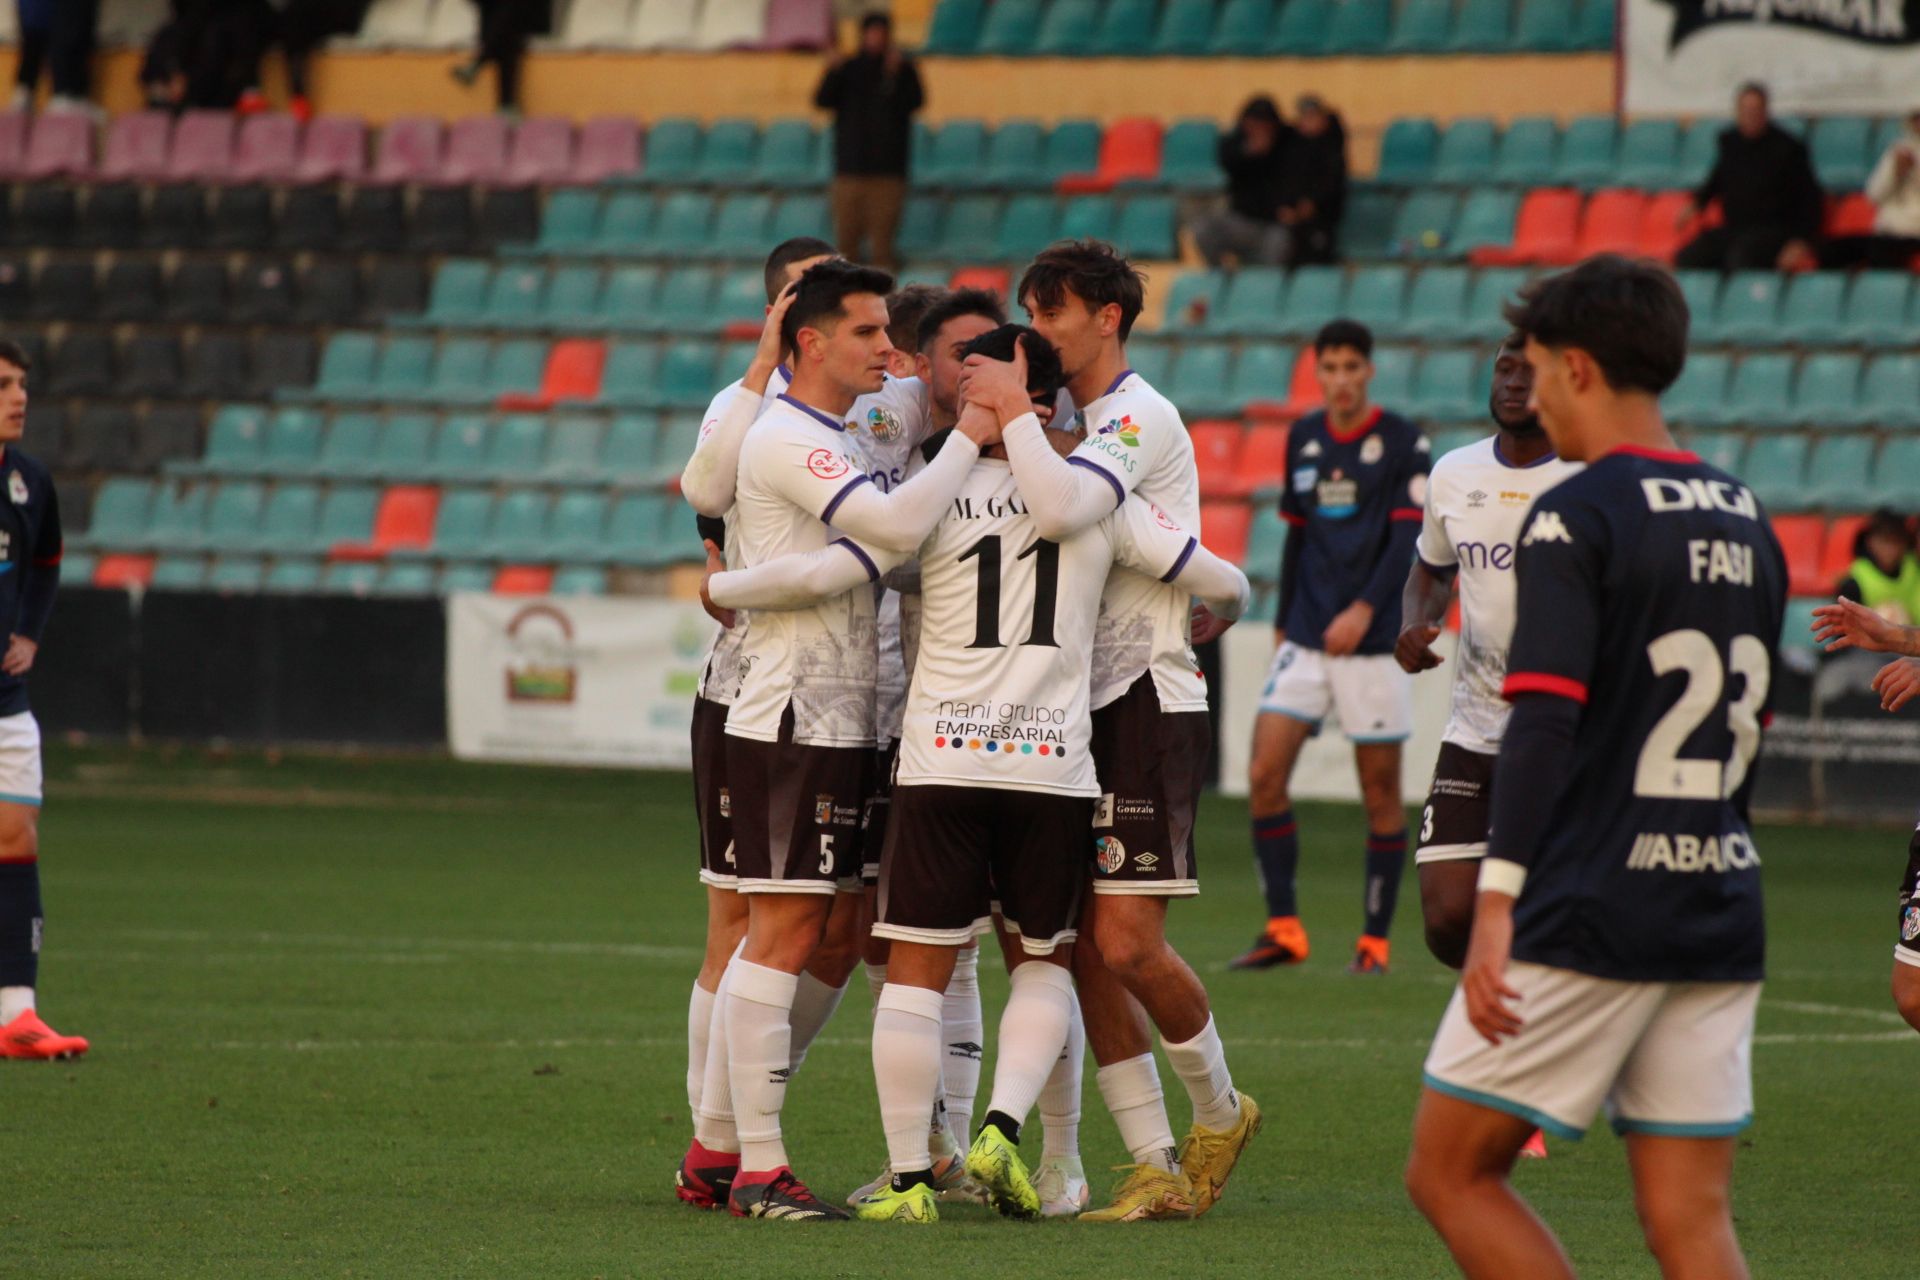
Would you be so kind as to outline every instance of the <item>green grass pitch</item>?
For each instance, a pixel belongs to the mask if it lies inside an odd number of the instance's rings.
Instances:
[[[60,750],[51,753],[42,860],[50,916],[41,1000],[54,1025],[94,1037],[94,1056],[76,1065],[0,1064],[0,1274],[27,1277],[527,1276],[531,1277],[1140,1276],[1446,1277],[1453,1268],[1399,1185],[1421,1060],[1450,984],[1420,946],[1411,874],[1403,892],[1393,974],[1357,980],[1341,972],[1360,912],[1360,820],[1355,809],[1303,805],[1303,902],[1317,951],[1300,971],[1224,973],[1259,918],[1242,803],[1210,799],[1200,834],[1205,896],[1174,908],[1174,940],[1209,982],[1238,1083],[1263,1103],[1269,1120],[1219,1208],[1203,1222],[1126,1227],[1012,1223],[959,1207],[932,1230],[852,1224],[803,1228],[694,1213],[672,1200],[670,1178],[688,1134],[683,1081],[686,996],[704,926],[687,781],[677,776],[463,766],[434,761],[291,760]],[[1756,1276],[1860,1280],[1911,1274],[1917,1210],[1908,1114],[1920,1044],[1893,1016],[1886,989],[1902,834],[1774,827],[1760,833],[1770,899],[1771,971],[1755,1054],[1759,1120],[1743,1143],[1735,1184],[1738,1221]],[[794,1084],[787,1126],[798,1170],[820,1191],[839,1198],[874,1171],[883,1153],[866,1045],[869,999],[860,978]],[[1620,1145],[1602,1129],[1516,1175],[1589,1278],[1655,1274],[1638,1240]],[[1124,1158],[1089,1073],[1082,1141],[1090,1170]],[[990,1030],[1005,992],[998,969],[984,964]],[[1186,1098],[1167,1073],[1176,1132],[1188,1122]]]

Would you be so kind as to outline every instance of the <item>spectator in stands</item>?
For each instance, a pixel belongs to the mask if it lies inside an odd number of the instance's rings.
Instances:
[[[1288,264],[1329,263],[1336,258],[1338,226],[1344,209],[1348,180],[1346,140],[1343,120],[1315,95],[1304,95],[1297,100],[1294,124],[1285,151],[1278,220],[1290,231],[1291,249]]]
[[[1856,536],[1853,561],[1837,592],[1841,598],[1857,601],[1899,626],[1920,623],[1920,558],[1916,558],[1916,540],[1907,519],[1887,507],[1874,512]]]
[[[1245,102],[1232,128],[1222,133],[1216,145],[1216,158],[1227,179],[1227,206],[1198,218],[1192,228],[1195,246],[1210,267],[1229,264],[1279,266],[1289,259],[1292,232],[1281,221],[1287,147],[1292,135],[1272,97],[1260,94]]]
[[[149,108],[177,111],[192,108],[253,112],[266,109],[259,86],[261,61],[274,40],[278,16],[265,0],[171,0],[169,20],[150,38],[141,72],[141,81]]]
[[[16,7],[18,33],[16,83],[12,104],[15,111],[31,108],[47,58],[54,4],[54,0],[17,0]]]
[[[892,272],[899,268],[894,243],[905,197],[913,116],[924,104],[924,93],[916,64],[893,44],[891,20],[885,14],[869,13],[861,22],[859,51],[830,63],[815,93],[814,106],[835,114],[835,175],[830,193],[837,248],[849,260],[870,262]]]
[[[1824,245],[1820,254],[1821,266],[1845,268],[1864,267],[1901,270],[1920,259],[1920,110],[1909,115],[1905,130],[1879,159],[1867,182],[1865,194],[1877,207],[1872,235],[1838,237]]]
[[[1690,228],[1712,200],[1720,200],[1725,220],[1721,226],[1700,230],[1677,254],[1679,268],[1728,270],[1784,268],[1808,261],[1819,236],[1824,213],[1823,197],[1805,144],[1770,120],[1768,92],[1763,85],[1751,82],[1741,86],[1736,98],[1735,126],[1720,134],[1716,161],[1708,177],[1681,212],[1681,229]]]
[[[501,112],[518,113],[520,105],[520,73],[527,46],[532,36],[551,30],[551,0],[473,0],[480,13],[478,47],[471,61],[453,69],[453,76],[463,84],[472,85],[486,65],[492,64],[496,71],[496,103]]]
[[[288,73],[290,94],[289,111],[303,123],[312,117],[309,71],[312,54],[333,37],[358,33],[372,0],[287,0],[281,13],[279,33]]]

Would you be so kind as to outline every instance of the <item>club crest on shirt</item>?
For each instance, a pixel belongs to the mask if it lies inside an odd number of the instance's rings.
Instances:
[[[1130,448],[1139,446],[1140,429],[1133,421],[1130,415],[1125,415],[1116,419],[1110,419],[1097,430],[1099,435],[1112,435],[1122,444]]]
[[[1171,530],[1176,530],[1180,527],[1170,516],[1157,505],[1149,504],[1157,523],[1162,527]]]
[[[815,820],[816,825],[830,825],[833,820],[833,796],[829,794],[816,795]]]
[[[27,503],[29,496],[28,486],[20,472],[16,470],[10,472],[8,482],[8,493],[11,500],[15,505],[23,505]]]
[[[1920,905],[1910,905],[1903,916],[1902,925],[1902,939],[1910,942],[1920,938]]]
[[[1301,458],[1313,458],[1321,456],[1323,452],[1322,444],[1317,440],[1308,440],[1301,450]]]
[[[869,409],[863,423],[877,441],[889,442],[898,438],[903,434],[904,428],[898,416],[890,409],[876,405]],[[847,424],[857,429],[861,424],[857,421]]]
[[[831,480],[839,478],[849,472],[849,464],[833,450],[821,448],[812,451],[808,456],[806,465],[811,473],[822,479]]]
[[[1359,455],[1360,462],[1365,465],[1371,465],[1379,462],[1384,457],[1384,443],[1377,434],[1372,434],[1363,442]]]
[[[1126,851],[1122,842],[1115,837],[1105,836],[1096,840],[1096,868],[1102,874],[1111,875],[1118,872],[1124,865],[1126,858]]]

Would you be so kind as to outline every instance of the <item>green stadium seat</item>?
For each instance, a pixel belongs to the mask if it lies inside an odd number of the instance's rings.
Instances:
[[[1084,50],[1095,56],[1111,57],[1144,56],[1152,51],[1154,21],[1158,7],[1157,0],[1104,0],[1099,23],[1095,31],[1090,49]]]
[[[991,195],[964,195],[953,200],[947,210],[935,251],[942,258],[970,261],[985,259],[993,255],[1000,243],[1001,226],[1006,213],[1006,204],[1000,197]],[[1043,209],[1047,229],[1051,228],[1052,210],[1051,197],[1027,196],[1026,218],[1038,219]],[[1031,227],[1027,231],[1028,238],[1037,233]]]
[[[1405,317],[1389,336],[1407,337],[1425,341],[1434,341],[1462,334],[1471,279],[1466,268],[1454,266],[1437,266],[1423,269],[1409,288]]]
[[[1185,419],[1205,418],[1236,411],[1239,406],[1227,403],[1225,397],[1232,351],[1226,343],[1201,340],[1186,343],[1175,358],[1167,383],[1160,389],[1177,407]]]
[[[528,489],[512,489],[495,503],[489,522],[485,554],[492,559],[527,559],[539,556],[544,546],[549,502],[544,492]]]
[[[435,594],[435,568],[431,563],[424,561],[402,561],[385,565],[371,589],[372,595],[393,597],[426,596]]]
[[[265,471],[280,475],[312,474],[317,468],[324,433],[320,416],[311,410],[299,408],[284,408],[277,411],[268,427],[261,462]]]
[[[433,592],[443,596],[465,593],[491,593],[495,570],[491,565],[467,561],[443,565],[435,576]]]
[[[549,514],[541,551],[543,555],[561,559],[588,559],[597,553],[605,528],[609,504],[608,498],[602,492],[572,491],[560,495],[554,502]]]
[[[1249,577],[1262,582],[1277,582],[1284,553],[1288,530],[1274,502],[1256,504],[1245,555],[1245,567]]]
[[[1241,409],[1253,404],[1281,404],[1285,402],[1293,367],[1298,357],[1297,349],[1289,343],[1254,342],[1243,345],[1234,364],[1226,398],[1235,407]]]
[[[1036,37],[1033,52],[1039,56],[1062,57],[1084,56],[1093,46],[1102,7],[1100,0],[1053,0],[1046,12]]]
[[[262,588],[265,572],[265,564],[259,557],[244,555],[223,555],[215,558],[207,572],[204,586],[209,590],[231,593],[256,593]]]
[[[1824,188],[1840,191],[1852,191],[1862,188],[1879,154],[1871,150],[1876,122],[1868,118],[1855,116],[1829,116],[1815,121],[1811,130],[1809,145],[1817,177]]]
[[[429,554],[437,557],[476,556],[482,553],[494,499],[489,491],[477,488],[446,489],[441,496],[434,525],[432,541],[428,552],[407,552],[412,555]]]
[[[370,468],[357,474],[371,474],[393,479],[403,479],[425,473],[432,453],[435,425],[430,416],[416,413],[398,413],[390,416],[382,428]]]
[[[1274,24],[1275,0],[1225,0],[1207,47],[1208,52],[1223,56],[1258,57],[1265,51],[1268,34]]]
[[[145,542],[148,547],[160,550],[196,549],[204,545],[206,513],[213,485],[199,483],[170,485],[163,482],[155,496],[152,514],[147,530]]]
[[[267,499],[257,525],[249,538],[229,542],[231,548],[265,552],[294,553],[310,551],[316,546],[322,493],[318,486],[310,483],[279,484]]]
[[[901,222],[896,235],[896,250],[909,258],[917,259],[941,252],[942,248],[941,232],[946,212],[945,202],[935,197],[909,194],[903,206]]]
[[[435,327],[470,327],[479,325],[485,312],[488,290],[493,272],[492,262],[473,259],[448,259],[441,264],[434,274],[426,310],[417,316],[395,318],[401,323]]]
[[[1612,181],[1622,186],[1656,190],[1675,186],[1681,128],[1674,120],[1649,120],[1632,121],[1621,134],[1617,163]]]
[[[205,587],[207,568],[205,558],[195,555],[172,554],[160,556],[156,561],[147,585],[150,589],[164,591],[196,591]]]
[[[476,403],[485,397],[489,366],[493,352],[491,343],[484,338],[470,337],[450,337],[443,342],[435,358],[425,387],[404,397],[397,395],[388,398],[430,403]]]
[[[1443,185],[1471,186],[1491,179],[1498,146],[1498,138],[1493,120],[1480,117],[1455,119],[1439,139],[1431,173],[1431,182]]]
[[[600,216],[601,198],[596,192],[576,189],[561,189],[548,196],[541,217],[540,234],[531,249],[534,254],[564,256],[589,253],[594,243]]]
[[[1470,191],[1460,205],[1460,215],[1453,223],[1453,234],[1447,238],[1446,253],[1452,257],[1467,257],[1478,249],[1488,249],[1512,244],[1519,225],[1521,197],[1519,191],[1502,191],[1495,187]]]
[[[659,344],[652,342],[618,342],[610,345],[601,385],[601,402],[615,408],[650,408],[659,405],[658,388],[661,351]]]
[[[916,147],[913,163],[913,177],[916,185],[927,189],[965,185],[973,174],[978,173],[984,164],[987,143],[985,126],[980,120],[957,120],[938,127],[930,127],[920,136],[925,138],[925,147]]]
[[[1778,433],[1757,438],[1748,449],[1743,470],[1738,473],[1767,507],[1775,511],[1791,511],[1804,509],[1804,477],[1808,448],[1808,437],[1799,433]]]
[[[1432,459],[1437,460],[1447,454],[1476,443],[1488,436],[1488,430],[1477,427],[1453,427],[1429,432]]]
[[[321,567],[315,587],[323,593],[365,596],[375,591],[383,567],[375,561],[332,561]],[[275,580],[274,571],[269,571],[270,584]],[[281,588],[299,590],[304,588]]]
[[[663,421],[657,442],[652,474],[659,483],[666,484],[680,474],[695,448],[702,425],[700,412],[681,412],[668,415]]]
[[[1042,175],[1045,185],[1050,188],[1061,179],[1070,175],[1097,172],[1100,146],[1103,131],[1101,125],[1090,119],[1061,120],[1047,136]]]
[[[1376,346],[1372,356],[1373,375],[1369,385],[1369,396],[1377,403],[1388,405],[1406,404],[1413,392],[1413,379],[1417,353],[1411,346]]]
[[[971,172],[956,176],[955,185],[998,189],[1009,188],[1036,188],[1047,184],[1044,157],[1046,141],[1045,129],[1037,120],[1019,119],[1001,122],[987,141],[983,163]]]
[[[1507,51],[1512,41],[1512,0],[1462,0],[1448,45],[1450,51],[1487,53]]]
[[[664,407],[702,409],[708,403],[717,384],[715,349],[710,342],[682,340],[669,343],[661,359],[659,385],[659,401]]]
[[[1725,404],[1731,363],[1727,355],[1715,352],[1691,352],[1679,378],[1665,393],[1662,402],[1666,417],[1679,422],[1712,424],[1726,421],[1720,415]]]
[[[1906,131],[1906,121],[1898,116],[1887,116],[1879,121],[1874,140],[1869,149],[1870,153],[1876,162],[1885,152],[1899,141]]]
[[[1872,476],[1871,498],[1863,495],[1862,506],[1869,500],[1875,505],[1890,506],[1897,510],[1910,511],[1920,508],[1920,434],[1908,433],[1890,438],[1883,447]]]
[[[685,563],[699,563],[705,559],[696,514],[691,507],[683,503],[676,502],[668,505],[663,512],[656,563],[664,564]]]
[[[336,414],[328,425],[312,472],[316,475],[330,477],[364,476],[373,474],[376,463],[376,452],[381,429],[379,420],[373,413],[355,411]]]
[[[1848,289],[1838,339],[1847,343],[1871,346],[1892,346],[1909,345],[1914,341],[1905,319],[1913,286],[1910,273],[1890,271],[1866,271],[1855,276]]]
[[[1808,465],[1802,506],[1855,508],[1874,487],[1874,437],[1863,432],[1822,437],[1813,449]]]
[[[1366,325],[1377,333],[1383,334],[1398,329],[1406,316],[1407,270],[1397,265],[1363,267],[1353,273],[1340,309],[1342,315]]]
[[[489,286],[479,322],[487,327],[497,329],[525,329],[541,325],[547,285],[547,273],[539,267],[508,264],[496,271]]]
[[[92,508],[89,527],[84,535],[70,537],[68,541],[77,546],[135,547],[143,540],[150,523],[155,503],[155,485],[148,480],[126,477],[109,477],[99,486]]]
[[[1282,316],[1287,280],[1280,268],[1252,267],[1242,269],[1226,277],[1218,305],[1212,310],[1204,327],[1211,332],[1245,335],[1272,334],[1282,331]]]
[[[648,565],[657,563],[658,543],[667,500],[656,494],[624,494],[616,497],[608,514],[604,541],[595,558],[617,564]]]
[[[1505,304],[1514,298],[1529,276],[1524,268],[1501,267],[1480,269],[1472,277],[1470,294],[1463,322],[1463,336],[1487,340],[1497,340],[1504,337],[1509,330],[1501,312]]]
[[[1428,54],[1440,52],[1446,48],[1452,24],[1453,10],[1451,0],[1404,0],[1399,9],[1384,50],[1392,54]]]
[[[803,194],[790,194],[781,199],[774,212],[767,236],[768,240],[776,244],[800,236],[828,237],[832,234],[826,199],[821,194],[807,193]]]
[[[1785,279],[1776,272],[1740,271],[1728,275],[1710,320],[1694,325],[1694,336],[1700,341],[1746,343],[1774,339],[1780,335],[1780,308]]]
[[[661,269],[653,264],[628,264],[613,267],[608,273],[597,304],[593,327],[621,331],[651,330],[656,324],[661,282]],[[711,284],[711,275],[704,268],[682,268],[690,282],[680,288],[698,288]],[[702,296],[697,306],[704,310],[705,300]]]
[[[1574,0],[1520,0],[1520,8],[1515,22],[1512,45],[1516,51],[1534,53],[1554,53],[1568,51],[1576,47],[1578,38]]]
[[[504,416],[494,424],[489,434],[484,465],[488,474],[509,483],[523,483],[543,470],[547,439],[547,422],[541,415],[523,413]]]
[[[1122,206],[1112,236],[1121,250],[1131,258],[1146,260],[1170,260],[1178,257],[1175,198],[1170,195],[1151,194],[1133,196]]]
[[[1342,254],[1349,259],[1369,259],[1389,256],[1393,251],[1393,232],[1402,199],[1397,192],[1388,188],[1368,186],[1352,191],[1345,205],[1341,224],[1339,241]]]
[[[1804,358],[1795,381],[1791,417],[1795,423],[1815,427],[1831,427],[1869,424],[1861,415],[1859,393],[1863,362],[1860,356],[1849,352],[1816,352]]]
[[[1439,188],[1412,191],[1400,206],[1391,235],[1390,252],[1397,256],[1435,258],[1449,254],[1450,235],[1460,209],[1460,200],[1452,191]]]
[[[1575,20],[1574,47],[1581,50],[1610,51],[1615,47],[1616,0],[1583,0]]]
[[[225,548],[244,549],[259,535],[260,512],[267,499],[266,486],[255,480],[226,480],[207,499],[206,519],[200,537],[174,544],[206,549]]]
[[[1030,193],[1010,197],[992,250],[993,256],[1005,261],[1025,261],[1055,239],[1055,204],[1052,196]],[[949,250],[954,252],[955,246],[950,237],[948,244]],[[973,257],[978,255],[960,253],[960,257]]]
[[[628,191],[614,193],[604,204],[590,247],[591,252],[613,256],[639,254],[646,250],[659,203],[652,194]]]
[[[552,595],[561,596],[599,596],[607,593],[608,577],[605,569],[591,565],[564,565],[556,569],[551,588]]]
[[[653,223],[642,249],[650,256],[669,257],[698,256],[704,249],[715,219],[715,201],[710,195],[683,190],[670,192],[662,197]]]
[[[1221,272],[1210,270],[1188,270],[1176,276],[1169,290],[1162,323],[1163,329],[1170,332],[1199,328],[1209,319],[1219,302],[1226,278]]]
[[[706,243],[702,248],[702,256],[723,259],[745,259],[762,257],[769,240],[768,229],[773,213],[773,198],[765,193],[732,194],[721,201]]]
[[[1176,351],[1176,344],[1152,334],[1144,334],[1136,329],[1126,348],[1129,365],[1148,383],[1156,387],[1163,386],[1171,372],[1172,361]]]
[[[700,157],[702,133],[700,123],[690,118],[675,117],[658,120],[650,127],[645,139],[643,168],[637,179],[648,184],[664,187],[683,185],[696,179]]]
[[[320,400],[363,397],[373,380],[376,362],[380,352],[379,340],[373,334],[361,332],[336,332],[328,340],[322,352],[318,373],[311,388],[281,388],[276,393],[278,398]]]
[[[1154,56],[1165,57],[1194,56],[1207,51],[1214,30],[1216,14],[1215,0],[1166,0],[1149,52]]]
[[[651,478],[654,473],[660,429],[659,419],[651,414],[624,413],[617,416],[610,422],[601,453],[598,473],[615,483],[630,483]]]
[[[1115,199],[1104,195],[1078,195],[1065,200],[1047,241],[1035,247],[1035,251],[1053,240],[1089,238],[1109,241],[1113,239],[1118,210]],[[1010,203],[1008,218],[1002,229],[1003,242],[1014,226],[1016,210],[1023,200],[1041,197],[1017,197]],[[1020,253],[1002,254],[1009,260],[1020,260],[1029,255]]]
[[[1690,314],[1690,336],[1696,341],[1703,341],[1703,329],[1709,326],[1718,304],[1724,278],[1719,272],[1700,270],[1682,270],[1674,273],[1674,277],[1680,288]]]
[[[1558,124],[1550,117],[1530,116],[1512,121],[1502,136],[1495,159],[1492,175],[1495,181],[1522,186],[1532,186],[1551,182],[1555,171],[1559,139]]]
[[[543,295],[536,324],[543,328],[573,330],[595,328],[599,322],[601,299],[605,280],[599,266],[569,262],[554,268]]]
[[[1022,56],[1030,52],[1037,40],[1042,16],[1041,0],[995,0],[988,9],[974,52],[989,56]]]
[[[1712,421],[1727,425],[1742,424],[1757,428],[1768,428],[1786,425],[1791,417],[1791,395],[1794,361],[1792,355],[1776,352],[1755,352],[1742,357],[1729,383],[1727,401]]]
[[[423,335],[396,335],[389,337],[382,346],[370,382],[339,398],[402,401],[426,398],[437,364],[446,360],[444,353],[437,357],[434,339]],[[447,347],[453,349],[476,349],[484,354],[485,339],[455,337],[447,340]]]
[[[261,590],[292,595],[319,590],[320,584],[320,562],[303,556],[275,560],[266,577],[260,584]]]
[[[1419,186],[1426,183],[1433,176],[1441,136],[1436,122],[1426,118],[1402,118],[1390,122],[1383,136],[1375,180],[1383,184]]]
[[[545,444],[536,474],[540,480],[564,483],[582,483],[595,480],[600,476],[601,449],[605,432],[601,423],[594,418],[569,416],[553,420],[544,427]]]
[[[1745,437],[1738,431],[1688,433],[1682,443],[1708,464],[1737,477],[1741,475],[1746,447]]]
[[[1339,316],[1344,297],[1344,282],[1339,268],[1326,266],[1307,266],[1296,269],[1288,283],[1284,310],[1278,318],[1278,327],[1266,330],[1290,336],[1311,335],[1327,322]]]
[[[769,122],[761,135],[755,158],[753,181],[755,185],[780,189],[788,189],[813,185],[817,182],[823,136],[810,120],[799,118],[782,118]]]
[[[652,331],[670,333],[703,329],[708,319],[717,278],[709,268],[696,266],[680,266],[667,271],[662,277],[648,315],[631,318],[630,324],[622,327],[643,327]]]
[[[1333,0],[1285,0],[1265,50],[1269,55],[1295,57],[1311,57],[1321,55],[1325,50],[1333,12]]]
[[[1866,367],[1860,389],[1860,413],[1873,425],[1885,428],[1904,429],[1920,428],[1920,355],[1902,353],[1877,355]]]
[[[736,324],[751,323],[757,328],[763,323],[766,305],[764,275],[759,268],[736,270],[723,276],[714,297],[706,328],[722,328]]]
[[[1410,399],[1404,402],[1404,411],[1417,419],[1434,421],[1463,420],[1485,410],[1488,397],[1488,384],[1478,376],[1480,360],[1477,353],[1466,349],[1429,350],[1420,363]]]
[[[703,138],[695,178],[701,183],[717,186],[729,186],[750,181],[755,171],[759,140],[759,125],[753,120],[731,118],[717,120],[710,125]]]
[[[1716,158],[1719,134],[1728,127],[1722,118],[1708,117],[1691,122],[1682,136],[1671,180],[1678,187],[1695,188],[1704,181]]]
[[[930,54],[961,55],[972,53],[986,15],[986,0],[939,0],[928,29],[925,51]]]
[[[1619,128],[1616,119],[1610,115],[1579,116],[1570,122],[1561,135],[1554,181],[1589,189],[1611,185],[1618,162]],[[1544,3],[1564,3],[1566,0],[1529,0],[1529,8]]]
[[[327,494],[321,505],[317,529],[317,542],[322,547],[329,547],[343,543],[363,544],[371,540],[380,497],[379,490],[367,485],[335,485]]]
[[[260,467],[269,425],[266,411],[256,406],[226,405],[217,410],[209,430],[205,454],[201,460],[179,464],[169,469],[187,472],[204,472],[216,474],[251,472]]]
[[[1789,340],[1804,345],[1839,342],[1843,331],[1843,317],[1847,279],[1838,272],[1810,272],[1790,277],[1778,319],[1779,329]]]
[[[479,480],[488,474],[486,460],[489,431],[486,419],[481,414],[451,414],[441,422],[433,438],[433,448],[422,476],[442,482]]]
[[[1325,50],[1328,55],[1349,56],[1381,53],[1387,41],[1392,10],[1388,0],[1335,0],[1328,28]]]

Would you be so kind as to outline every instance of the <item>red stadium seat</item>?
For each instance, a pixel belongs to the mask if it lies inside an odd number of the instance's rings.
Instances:
[[[598,400],[606,357],[606,345],[603,341],[587,339],[564,339],[555,343],[550,350],[540,389],[532,393],[511,393],[500,398],[499,407],[511,411],[542,411],[564,402],[590,402]]]
[[[499,569],[492,584],[492,593],[506,595],[543,595],[550,592],[555,571],[551,566],[529,565],[507,565]]]
[[[22,172],[25,161],[31,117],[24,111],[7,111],[0,114],[0,177],[13,178]]]
[[[756,48],[777,51],[826,49],[833,43],[833,12],[830,0],[783,0],[768,6],[764,36]]]
[[[435,175],[437,181],[450,185],[497,184],[503,181],[507,170],[510,128],[508,122],[498,114],[462,117],[453,124],[448,134],[444,161]]]
[[[1011,275],[1009,269],[990,267],[972,267],[956,270],[949,281],[949,290],[979,289],[991,292],[1005,301],[1011,287]]]
[[[590,119],[582,126],[569,180],[577,184],[594,185],[613,177],[638,173],[641,167],[641,138],[638,124],[633,118],[621,116],[604,116]]]
[[[1831,596],[1846,576],[1855,557],[1854,543],[1867,518],[1860,515],[1837,516],[1828,527],[1819,570],[1823,585],[1819,590],[1807,594]]]
[[[1256,425],[1250,430],[1244,443],[1238,468],[1240,492],[1247,493],[1279,489],[1285,485],[1288,430],[1284,426]]]
[[[1789,571],[1790,594],[1798,596],[1828,594],[1835,583],[1824,580],[1821,567],[1823,544],[1826,534],[1823,520],[1818,515],[1774,516],[1773,527],[1785,555]]]
[[[1247,503],[1238,501],[1203,502],[1201,510],[1201,534],[1205,546],[1219,556],[1237,565],[1245,560],[1252,519],[1252,509]]]
[[[380,133],[370,178],[374,183],[393,184],[426,181],[437,177],[443,164],[444,144],[444,124],[439,118],[415,115],[399,117],[388,123]]]
[[[293,116],[282,114],[263,114],[246,117],[239,126],[229,177],[236,182],[283,183],[293,178],[298,157],[301,126]]]
[[[173,128],[173,119],[168,113],[157,111],[140,111],[118,116],[109,126],[98,176],[104,180],[153,181],[165,176],[169,146]]]
[[[1523,200],[1516,221],[1513,244],[1505,247],[1488,246],[1471,250],[1468,259],[1476,265],[1545,265],[1569,263],[1577,259],[1576,237],[1582,206],[1580,192],[1557,188],[1532,191]]]
[[[307,126],[293,177],[302,184],[336,180],[353,182],[360,180],[365,174],[366,125],[360,119],[338,116],[322,116],[316,118]]]
[[[236,117],[229,111],[194,110],[183,115],[174,131],[166,167],[166,175],[170,180],[193,181],[218,181],[226,179],[232,170],[236,137]]]
[[[1058,191],[1069,194],[1106,192],[1124,181],[1156,178],[1160,171],[1164,126],[1156,119],[1135,117],[1115,121],[1102,137],[1097,172],[1090,174],[1073,174],[1061,178],[1057,184]]]
[[[506,164],[504,180],[510,186],[551,186],[569,181],[576,159],[574,132],[571,121],[558,117],[540,117],[523,121],[514,132],[511,149]]]
[[[24,164],[25,176],[31,179],[88,176],[93,168],[93,121],[80,112],[42,112],[33,118]]]
[[[1590,198],[1582,214],[1575,257],[1583,258],[1602,253],[1633,254],[1638,250],[1648,198],[1638,190],[1605,190],[1596,193]]]
[[[1316,358],[1312,345],[1305,346],[1296,358],[1289,384],[1287,399],[1283,402],[1259,401],[1245,405],[1244,411],[1248,417],[1260,420],[1276,420],[1288,422],[1322,405],[1322,395],[1316,374]]]
[[[1872,234],[1877,212],[1872,201],[1863,193],[1853,193],[1829,204],[1823,233],[1830,237],[1865,235]]]
[[[1691,236],[1683,235],[1679,227],[1680,214],[1691,198],[1687,191],[1660,192],[1645,202],[1636,250],[1641,256],[1668,263],[1673,261],[1680,247]]]
[[[1202,498],[1239,496],[1243,492],[1238,483],[1237,469],[1242,450],[1244,432],[1238,421],[1201,420],[1189,424],[1189,432],[1195,451]]]
[[[372,541],[367,544],[337,544],[329,549],[329,557],[338,560],[363,560],[384,558],[390,551],[402,548],[423,550],[431,545],[440,495],[439,488],[423,485],[399,485],[390,487],[383,495],[376,513]]]
[[[120,589],[148,585],[153,575],[155,556],[151,554],[123,554],[105,554],[97,561],[92,584],[103,588]]]

